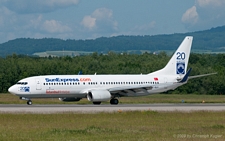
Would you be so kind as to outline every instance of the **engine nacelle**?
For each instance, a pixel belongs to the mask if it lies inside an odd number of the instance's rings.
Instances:
[[[111,95],[109,91],[105,90],[93,90],[89,92],[88,91],[87,98],[88,100],[94,102],[98,102],[107,101],[111,99]]]
[[[63,98],[59,98],[60,101],[69,102],[80,101],[81,99],[82,98],[70,97],[67,97]]]

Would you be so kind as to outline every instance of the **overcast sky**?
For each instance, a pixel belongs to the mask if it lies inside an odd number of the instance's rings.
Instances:
[[[18,38],[45,38],[78,39],[94,39],[100,37],[108,37],[122,35],[151,35],[164,34],[183,33],[193,31],[205,30],[214,27],[225,25],[225,0],[0,0],[0,43],[1,43]]]

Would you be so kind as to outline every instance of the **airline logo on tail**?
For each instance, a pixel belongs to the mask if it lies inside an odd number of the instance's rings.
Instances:
[[[176,72],[178,74],[185,74],[185,53],[183,52],[177,52],[176,56],[177,54],[177,58],[175,59],[177,59]]]

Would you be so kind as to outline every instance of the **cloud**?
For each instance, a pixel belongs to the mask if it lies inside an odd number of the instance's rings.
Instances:
[[[1,36],[0,43],[17,38],[26,37],[33,38],[37,38],[52,37],[65,39],[73,37],[71,34],[73,31],[71,27],[60,21],[55,20],[53,19],[49,20],[47,19],[43,19],[43,16],[40,14],[25,14],[23,15],[13,12],[6,7],[2,6],[0,6],[0,38]]]
[[[223,0],[196,0],[197,5],[199,5],[201,7],[208,7],[206,6],[215,7],[219,7],[223,5],[224,3],[225,5],[225,1]]]
[[[188,9],[183,15],[181,19],[182,22],[189,31],[202,30],[207,29],[218,26],[225,25],[225,0],[196,0],[195,3],[195,5]]]
[[[104,8],[98,8],[100,9],[96,9],[92,14],[92,16],[100,20],[103,19],[111,19],[113,15],[113,14],[112,10]]]
[[[43,24],[41,28],[46,31],[50,33],[58,33],[71,32],[72,30],[71,28],[65,25],[61,25],[63,24],[59,21],[53,20],[46,20]]]
[[[113,11],[109,9],[105,8],[100,8],[98,9],[97,9],[90,15],[85,16],[81,22],[81,25],[86,29],[90,31],[95,31],[103,33],[106,32],[112,32],[117,30],[118,29],[118,25],[117,21],[114,20],[113,15]]]
[[[125,35],[147,35],[155,33],[159,33],[157,31],[156,25],[157,27],[156,21],[151,21],[151,22],[141,25],[137,25],[129,29],[129,31],[119,32],[121,33],[113,35],[115,36],[116,35],[120,35],[120,34]]]
[[[192,25],[196,23],[197,23],[198,19],[198,14],[196,10],[196,7],[194,6],[192,7],[185,12],[182,17],[182,22],[188,24],[192,24]]]
[[[94,18],[90,16],[85,16],[82,21],[81,24],[85,27],[91,30],[95,27],[96,27],[96,18]]]
[[[79,3],[79,0],[4,0],[0,2],[0,3],[12,11],[16,12],[17,13],[23,14],[38,13],[42,13],[51,12],[59,9],[68,7],[76,5]]]
[[[137,30],[142,32],[145,31],[153,29],[156,25],[156,23],[157,22],[153,21],[149,23],[144,25],[138,26],[135,27],[134,30]]]
[[[1,12],[0,17],[0,25],[4,25],[4,23],[6,20],[10,20],[6,17],[12,15],[12,12],[6,8],[5,7],[1,7],[0,10],[0,14]]]

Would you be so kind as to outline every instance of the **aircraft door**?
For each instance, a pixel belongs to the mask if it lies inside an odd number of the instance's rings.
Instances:
[[[164,89],[167,89],[167,84],[166,86],[167,81],[168,81],[166,77],[164,78],[164,82],[165,84]]]
[[[34,81],[36,81],[36,90],[41,90],[41,82],[39,78],[38,78]]]
[[[167,83],[167,79],[168,78],[164,77],[164,83]]]

